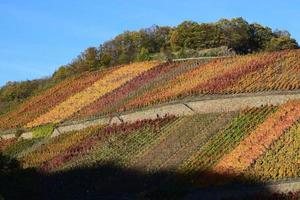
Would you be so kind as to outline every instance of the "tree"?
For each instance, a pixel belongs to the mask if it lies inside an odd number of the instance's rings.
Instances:
[[[199,25],[197,22],[189,21],[184,21],[184,22],[177,26],[177,27],[172,33],[170,39],[170,44],[173,51],[176,51],[183,47],[195,49],[195,44],[194,46],[193,40],[195,39],[195,35],[199,27]]]
[[[226,41],[226,46],[233,49],[238,53],[242,53],[242,54],[251,52],[251,28],[247,21],[246,21],[242,18],[234,18],[230,20],[224,19],[220,20],[217,24],[222,30],[223,33]]]
[[[85,64],[88,66],[88,70],[90,71],[97,70],[100,66],[99,64],[98,53],[97,49],[94,47],[89,47],[91,48],[87,48],[84,53],[83,57],[84,57]]]
[[[35,80],[33,81],[24,81],[19,83],[17,82],[8,82],[5,87],[4,86],[1,90],[1,98],[5,101],[18,101],[26,98],[30,96],[33,92],[35,90],[39,87],[39,80]]]
[[[106,54],[102,54],[104,55],[101,55],[100,62],[101,60],[101,66],[102,66],[106,67],[110,65],[112,59],[110,55]]]
[[[68,70],[67,67],[63,66],[61,67],[56,71],[55,72],[52,77],[53,77],[54,80],[62,80],[66,78],[67,78],[68,74]]]
[[[252,42],[251,47],[252,51],[261,51],[266,49],[268,44],[272,38],[273,36],[272,29],[268,27],[263,27],[262,25],[255,23],[250,25],[251,29],[251,39],[252,37],[251,44]]]
[[[156,27],[154,30],[154,51],[149,53],[155,53],[159,52],[162,47],[166,48],[170,48],[170,41],[171,33],[175,29],[167,26],[160,27],[158,26],[154,26]]]
[[[285,36],[281,36],[279,37],[273,37],[267,45],[266,50],[269,51],[276,51],[290,49],[295,49],[299,48],[298,44],[297,44],[296,40],[289,38],[291,37]]]
[[[276,29],[273,33],[275,37],[278,37],[285,36],[290,38],[291,36],[291,35],[288,31],[284,30],[280,30]]]
[[[151,59],[150,55],[149,50],[143,47],[143,49],[142,47],[138,55],[137,56],[137,61],[147,61]]]

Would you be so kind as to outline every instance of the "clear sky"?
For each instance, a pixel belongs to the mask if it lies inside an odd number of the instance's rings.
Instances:
[[[150,26],[154,24],[175,26],[185,20],[191,20],[199,22],[213,22],[223,18],[243,17],[251,23],[257,22],[275,29],[286,29],[300,42],[300,28],[299,24],[300,14],[300,0],[294,0],[181,0],[68,0],[0,0],[0,86],[11,80],[24,80],[43,77],[50,75],[60,66],[69,62],[88,46],[96,46],[105,41],[112,38],[125,30],[136,30]]]

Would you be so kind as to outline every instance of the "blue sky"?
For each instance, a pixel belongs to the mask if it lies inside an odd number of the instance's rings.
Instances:
[[[0,86],[5,84],[8,80],[15,81],[32,79],[50,75],[60,66],[69,62],[88,46],[97,46],[104,41],[112,38],[125,30],[136,30],[150,26],[154,24],[175,26],[185,20],[191,20],[199,22],[213,22],[223,18],[243,17],[250,22],[257,22],[275,29],[284,29],[289,30],[293,37],[300,41],[300,28],[299,24],[300,14],[300,0],[294,0],[217,0],[213,1],[207,0],[139,0],[112,0],[106,1],[96,0],[0,0]]]

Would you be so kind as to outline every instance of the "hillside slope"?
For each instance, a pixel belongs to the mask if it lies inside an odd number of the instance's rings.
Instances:
[[[19,171],[9,171],[5,173],[8,178],[18,173],[18,179],[10,179],[3,188],[7,189],[0,192],[9,196],[10,194],[21,195],[25,190],[27,195],[50,195],[44,188],[60,181],[60,185],[51,189],[53,196],[57,195],[62,198],[71,198],[81,194],[83,198],[91,198],[115,194],[114,198],[121,197],[128,197],[132,198],[149,196],[154,199],[161,198],[181,198],[188,193],[191,188],[204,188],[210,185],[224,185],[232,183],[248,184],[254,182],[261,185],[264,181],[279,180],[286,178],[297,178],[300,172],[297,166],[299,145],[298,134],[299,136],[300,102],[294,101],[278,106],[266,106],[259,108],[251,108],[241,111],[193,115],[183,117],[167,116],[151,120],[145,120],[117,125],[92,127],[84,130],[71,132],[52,138],[47,137],[28,140],[20,140],[14,139],[1,141],[0,148],[3,155],[17,160],[19,164]],[[36,183],[40,181],[36,190],[32,190],[28,183]],[[72,178],[77,177],[76,183],[71,183]],[[30,172],[32,168],[36,169],[36,173]],[[18,185],[13,181],[19,180]],[[84,193],[82,189],[90,191]],[[123,181],[128,181],[125,185]]]
[[[193,96],[214,95],[263,92],[264,91],[283,91],[300,89],[300,50],[284,51],[273,53],[263,53],[254,55],[240,56],[218,59],[210,61],[193,61],[178,63],[168,63],[160,64],[157,62],[148,62],[127,65],[107,70],[84,75],[77,79],[68,80],[47,91],[40,95],[29,100],[13,111],[0,117],[0,129],[4,130],[8,129],[26,127],[32,127],[50,123],[60,123],[65,121],[83,119],[126,111],[183,98]],[[125,77],[124,73],[128,73]]]
[[[211,187],[223,190],[227,188],[235,190],[240,186],[252,184],[267,195],[280,190],[271,190],[265,185],[270,182],[286,180],[298,180],[300,172],[299,164],[300,104],[299,94],[300,84],[300,51],[296,50],[215,59],[165,63],[155,61],[134,63],[92,73],[87,73],[77,78],[71,78],[37,96],[30,99],[15,110],[0,117],[0,130],[20,128],[33,128],[33,138],[27,139],[16,137],[4,140],[0,138],[0,178],[8,181],[0,182],[0,194],[9,199],[29,198],[33,196],[42,199],[181,199],[185,197],[193,199],[195,195],[209,192]],[[56,125],[80,120],[93,119],[98,116],[106,116],[106,120],[116,115],[120,119],[119,123],[108,122],[93,125],[88,127],[82,126],[81,130],[60,132]],[[174,108],[174,101],[178,102],[189,112],[176,115],[155,115],[154,109],[161,110],[165,107]],[[131,110],[134,120],[122,121]],[[50,137],[54,130],[59,132],[55,137]],[[297,191],[297,183],[295,188],[288,188],[288,191]],[[239,105],[248,101],[247,107]],[[278,97],[272,101],[268,99]],[[296,198],[300,193],[295,193]],[[273,106],[269,102],[275,102]]]

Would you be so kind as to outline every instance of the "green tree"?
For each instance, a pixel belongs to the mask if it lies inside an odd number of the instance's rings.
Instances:
[[[102,66],[106,67],[110,65],[112,59],[110,55],[106,54],[102,54],[104,55],[101,55],[100,62],[101,60],[101,66]]]
[[[89,47],[91,48],[87,48],[84,53],[84,57],[85,63],[90,71],[97,70],[100,66],[99,64],[98,53],[97,49],[94,47]]]
[[[197,22],[189,21],[184,21],[184,22],[177,26],[177,27],[172,33],[170,39],[170,44],[173,51],[177,51],[181,48],[183,47],[190,48],[195,48],[193,41],[194,37],[195,39],[195,34],[197,31],[199,27],[199,25]]]
[[[238,53],[247,53],[251,52],[251,28],[247,21],[246,21],[242,18],[234,18],[230,20],[226,19],[221,19],[217,24],[222,30],[223,33],[226,41],[226,46],[233,49]]]
[[[272,29],[268,27],[265,27],[259,24],[255,23],[250,25],[251,27],[251,33],[252,41],[251,39],[252,44],[251,47],[252,51],[261,51],[266,49],[268,44],[272,38],[273,36]]]
[[[68,71],[67,67],[63,66],[61,67],[56,71],[54,72],[53,76],[52,76],[54,80],[62,80],[68,77]]]
[[[299,48],[298,44],[297,44],[296,40],[289,38],[291,37],[285,36],[280,36],[278,37],[273,37],[267,45],[266,50],[269,51],[276,51],[290,49],[294,49]]]
[[[149,50],[143,47],[143,49],[142,47],[138,55],[137,56],[137,61],[147,61],[151,59],[150,55]]]

